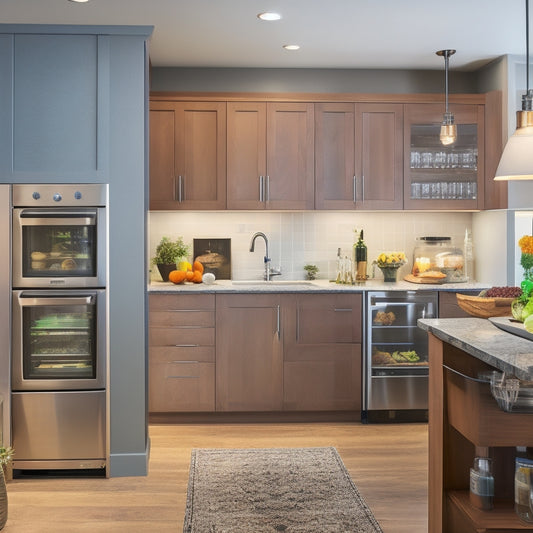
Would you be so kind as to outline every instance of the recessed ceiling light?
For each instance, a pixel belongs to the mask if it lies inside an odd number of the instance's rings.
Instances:
[[[89,1],[90,0],[69,0],[69,1],[77,3],[85,3]]]
[[[289,51],[295,51],[300,49],[300,46],[296,44],[285,44],[287,45],[283,45],[283,48]]]
[[[265,12],[257,15],[258,18],[265,21],[273,21],[280,20],[282,16],[278,13],[272,12]]]

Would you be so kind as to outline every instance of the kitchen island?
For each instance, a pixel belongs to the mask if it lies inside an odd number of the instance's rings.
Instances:
[[[520,521],[514,511],[514,460],[517,446],[533,446],[533,414],[503,412],[492,397],[489,385],[476,380],[478,373],[489,370],[498,370],[527,381],[533,381],[533,342],[500,330],[487,320],[475,318],[455,319],[420,319],[418,325],[429,333],[429,522],[428,532],[437,533],[491,531],[500,533],[533,530],[533,526]],[[495,505],[493,510],[483,511],[471,506],[469,499],[469,471],[475,456],[492,457],[495,482]]]

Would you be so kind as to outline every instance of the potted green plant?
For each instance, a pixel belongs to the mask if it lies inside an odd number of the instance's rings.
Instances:
[[[189,247],[183,241],[182,237],[178,237],[176,240],[172,240],[168,237],[164,236],[156,248],[156,254],[152,259],[152,263],[157,266],[163,280],[164,281],[168,281],[168,277],[170,272],[176,269],[176,264],[179,260],[188,256],[189,252]]]
[[[0,531],[4,527],[7,521],[8,513],[8,502],[7,495],[6,480],[12,479],[12,457],[14,453],[13,448],[0,446]]]
[[[12,480],[12,461],[14,453],[14,449],[11,447],[6,447],[0,446],[0,466],[2,467],[3,471],[6,481]]]
[[[318,273],[319,269],[316,265],[310,264],[306,264],[304,267],[305,272],[306,271],[308,280],[315,280],[316,278],[316,274]]]

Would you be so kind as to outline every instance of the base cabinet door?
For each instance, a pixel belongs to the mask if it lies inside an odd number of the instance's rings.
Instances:
[[[283,410],[304,411],[327,411],[348,410],[360,413],[362,393],[361,386],[362,299],[360,294],[292,294],[283,296],[284,379],[283,384]]]
[[[283,369],[280,321],[281,317],[280,296],[275,294],[263,295],[217,295],[216,317],[217,322],[216,350],[217,354],[216,367],[216,411],[280,411],[282,406],[282,375]]]

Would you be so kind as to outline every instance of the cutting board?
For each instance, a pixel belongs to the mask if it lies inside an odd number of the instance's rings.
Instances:
[[[404,280],[412,283],[425,284],[442,284],[447,279],[445,278],[423,278],[415,276],[411,274],[407,274],[404,278]]]
[[[523,323],[517,321],[510,317],[490,317],[489,320],[491,322],[497,327],[503,330],[529,340],[533,341],[533,333],[528,332],[525,328]]]

